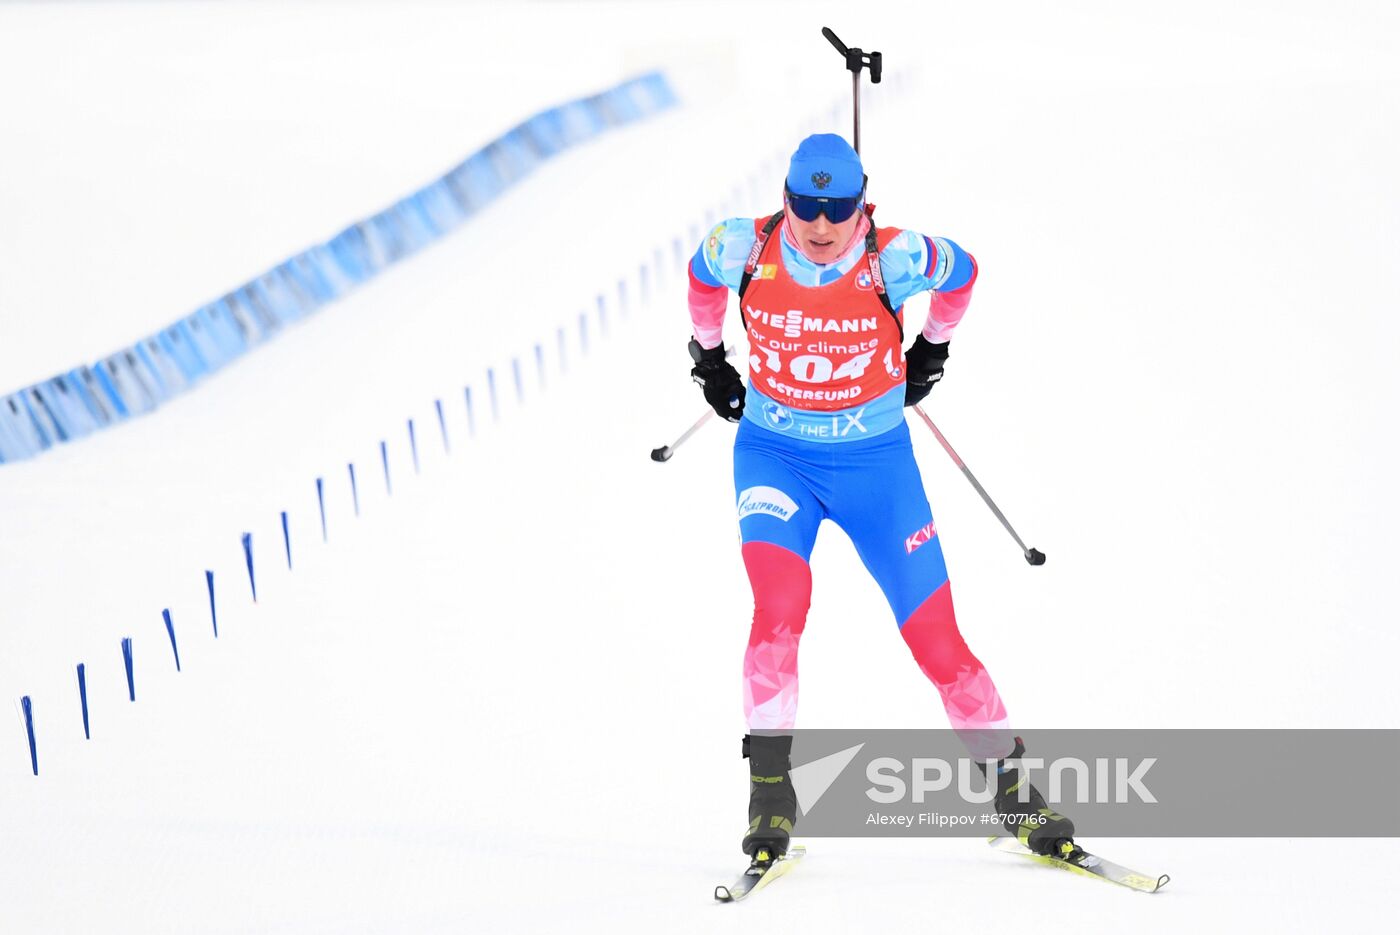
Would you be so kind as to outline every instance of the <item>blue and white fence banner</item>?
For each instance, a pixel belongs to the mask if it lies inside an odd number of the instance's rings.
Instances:
[[[310,248],[155,333],[94,363],[83,365],[0,398],[0,463],[17,461],[152,410],[227,364],[390,266],[445,235],[553,155],[608,130],[644,119],[675,104],[674,94],[662,73],[651,73],[592,96],[575,100],[535,115],[493,141],[434,182],[367,219],[354,224],[323,244]]]

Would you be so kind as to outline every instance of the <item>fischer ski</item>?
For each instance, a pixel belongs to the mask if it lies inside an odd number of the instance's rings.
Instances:
[[[749,867],[736,881],[732,886],[717,885],[714,892],[715,899],[724,903],[740,901],[765,887],[771,882],[789,872],[797,862],[805,856],[806,846],[798,845],[791,848],[785,855],[774,860],[768,858],[768,851],[760,850]]]
[[[987,840],[992,848],[1001,852],[1025,857],[1042,864],[1052,866],[1081,875],[1098,878],[1142,893],[1155,893],[1170,880],[1169,876],[1164,874],[1157,877],[1142,874],[1094,855],[1075,845],[1070,845],[1065,856],[1044,856],[1031,851],[1018,841],[1009,837],[994,836]]]

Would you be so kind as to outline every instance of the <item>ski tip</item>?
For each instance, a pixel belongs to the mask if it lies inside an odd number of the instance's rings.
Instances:
[[[728,887],[721,885],[716,885],[714,893],[714,898],[720,902],[729,902],[733,901],[733,896]]]
[[[1158,878],[1156,886],[1153,891],[1155,893],[1167,884],[1170,880],[1170,875],[1164,874]]]
[[[668,461],[671,456],[671,452],[669,446],[662,446],[652,450],[650,456],[653,461],[660,463]]]

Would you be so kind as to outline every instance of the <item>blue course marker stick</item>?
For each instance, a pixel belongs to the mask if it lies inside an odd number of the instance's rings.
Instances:
[[[288,569],[292,569],[292,558],[290,544],[288,518],[287,511],[280,511],[280,517],[284,540],[284,547]]]
[[[619,279],[617,287],[618,303],[621,313],[624,318],[629,314],[629,306],[625,279]]]
[[[26,695],[21,698],[21,705],[25,723],[33,773],[36,777],[38,775],[37,754],[33,721],[32,703],[30,697]]]
[[[640,299],[644,303],[648,300],[650,291],[649,286],[649,270],[647,265],[644,263],[639,266],[639,285]]]
[[[600,294],[596,296],[596,305],[600,337],[608,337],[608,322],[606,312],[606,300],[604,295]]]
[[[585,354],[589,351],[589,346],[587,322],[587,317],[585,312],[580,312],[578,318],[581,354]]]
[[[410,417],[407,421],[407,427],[414,469],[416,474],[421,473],[417,447],[416,442],[416,433],[414,420]]]
[[[565,328],[561,325],[558,329],[557,338],[560,372],[567,373],[567,341]]]
[[[518,403],[523,403],[523,383],[520,364],[518,357],[513,357],[511,362],[513,375],[513,379]]]
[[[87,690],[84,663],[79,663],[76,667],[81,709],[85,738],[90,740],[89,712],[87,698]]]
[[[252,537],[251,533],[246,532],[242,534],[242,544],[245,557],[245,562],[248,574],[253,601],[256,603],[257,598],[252,547]]]
[[[441,399],[435,399],[434,402],[436,413],[439,424],[445,453],[450,453],[450,442],[446,423],[443,404]]]
[[[177,672],[181,671],[181,667],[173,624],[169,609],[163,609],[162,614],[173,651]]]
[[[214,586],[214,573],[210,570],[205,570],[207,588],[209,596],[209,604],[214,637],[218,639],[217,615]]]
[[[468,421],[469,435],[475,436],[476,430],[476,424],[473,404],[471,386],[464,387],[464,393],[467,417]]]
[[[542,389],[545,385],[545,373],[544,354],[541,342],[534,345],[534,354],[536,365],[538,385]]]
[[[121,646],[126,676],[128,684],[130,702],[135,702],[132,641],[129,636],[121,640]]]
[[[327,527],[324,496],[324,483],[323,478],[317,477],[315,481],[318,503],[320,523],[323,537],[323,543],[327,541]]]
[[[499,422],[499,410],[494,369],[489,367],[486,372],[488,387],[488,394],[493,422]]]
[[[386,493],[391,496],[392,492],[389,464],[387,452],[387,443],[382,439],[379,444],[385,484],[386,486]]]
[[[353,510],[356,517],[360,516],[360,509],[356,478],[355,465],[353,463],[348,463],[348,471],[352,494]]]

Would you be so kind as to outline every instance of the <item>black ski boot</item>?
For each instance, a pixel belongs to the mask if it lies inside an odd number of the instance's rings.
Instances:
[[[743,740],[743,756],[750,760],[750,781],[749,826],[742,843],[742,850],[757,863],[766,863],[777,859],[787,852],[791,832],[796,821],[797,805],[789,771],[792,736],[770,736],[746,735]]]
[[[1022,739],[1016,736],[1014,749],[1006,758],[996,761],[995,811],[1004,816],[1003,825],[1022,844],[1037,854],[1062,858],[1072,856],[1078,849],[1073,841],[1074,827],[1071,820],[1050,809],[1041,794],[1030,784],[1028,776],[1017,763],[1025,751]],[[985,777],[988,765],[983,761],[975,761]]]

